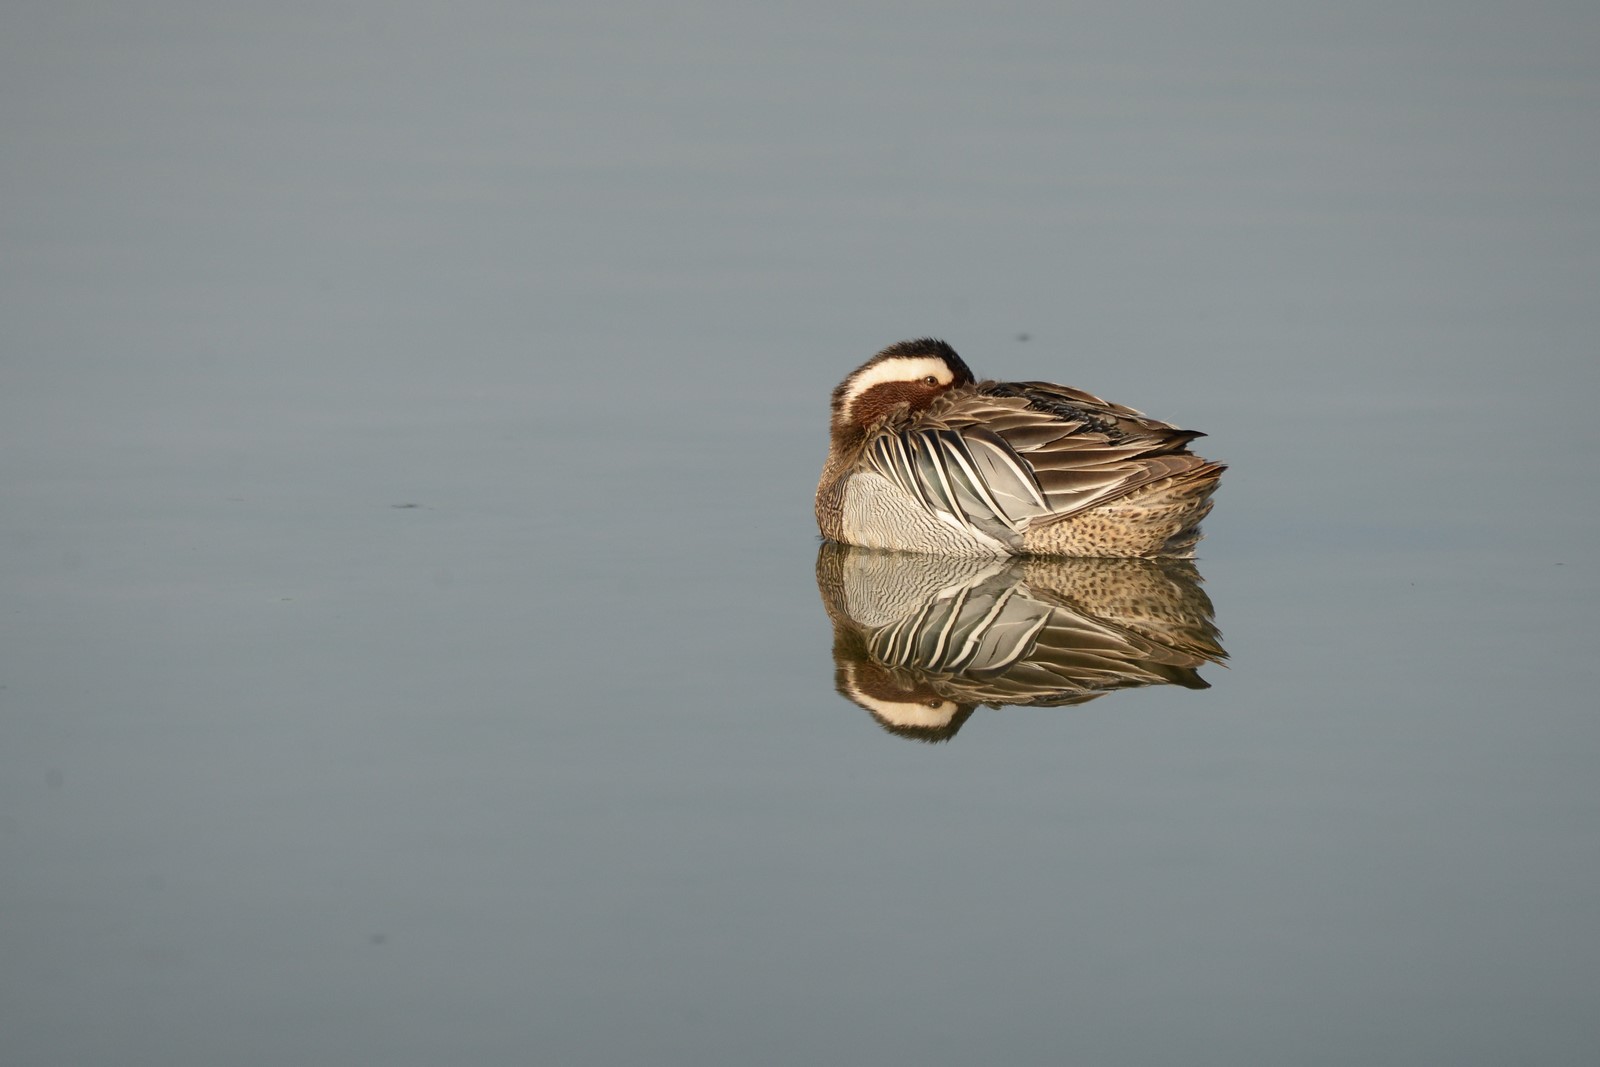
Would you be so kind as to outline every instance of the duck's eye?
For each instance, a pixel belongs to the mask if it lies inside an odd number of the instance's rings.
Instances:
[[[939,384],[937,377],[933,375],[928,375],[922,379],[923,384],[930,386],[935,386]]]

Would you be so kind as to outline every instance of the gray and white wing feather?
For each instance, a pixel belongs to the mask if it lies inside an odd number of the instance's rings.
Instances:
[[[957,427],[935,425],[881,434],[869,445],[864,457],[865,467],[883,476],[941,520],[955,526],[979,532],[1004,543],[1016,543],[1018,533],[1030,519],[1050,509],[1028,465],[1002,439],[976,426]]]
[[[910,427],[882,432],[868,445],[863,462],[945,522],[1013,545],[1032,521],[1075,514],[1192,468],[1198,461],[1184,446],[1200,434],[1179,429],[1080,391],[1045,383],[984,383],[946,395]]]

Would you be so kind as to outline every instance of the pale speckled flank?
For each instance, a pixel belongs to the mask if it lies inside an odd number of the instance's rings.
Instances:
[[[923,339],[892,345],[851,373],[833,392],[830,449],[815,498],[819,531],[829,540],[870,547],[952,555],[1060,555],[1126,557],[1191,557],[1224,466],[1192,454],[1187,443],[1200,436],[1076,389],[1047,383],[975,381],[962,359],[943,342]]]
[[[1200,536],[1198,525],[1214,506],[1211,497],[1223,468],[1218,464],[1208,465],[1143,487],[1091,510],[1035,522],[1023,534],[1025,552],[1040,555],[1192,558]]]

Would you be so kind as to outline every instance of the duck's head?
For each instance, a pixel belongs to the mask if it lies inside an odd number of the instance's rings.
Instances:
[[[945,342],[929,338],[901,342],[884,349],[850,374],[833,392],[831,429],[835,437],[859,433],[892,416],[908,417],[925,409],[947,390],[974,382],[973,374],[956,352]]]
[[[951,740],[978,707],[978,703],[959,703],[947,698],[925,682],[920,682],[875,662],[838,662],[835,679],[837,691],[846,699],[867,711],[883,730],[896,736],[928,743],[936,743]]]

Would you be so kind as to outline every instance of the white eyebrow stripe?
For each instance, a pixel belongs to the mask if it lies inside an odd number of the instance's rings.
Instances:
[[[950,385],[955,377],[943,358],[922,356],[909,358],[892,358],[868,367],[852,380],[845,396],[842,410],[845,420],[852,418],[854,402],[864,393],[877,385],[895,382],[912,382],[931,375],[942,385]]]
[[[946,728],[959,710],[959,705],[949,700],[942,701],[937,707],[929,707],[925,702],[913,700],[895,701],[869,696],[859,684],[856,665],[850,664],[845,667],[845,686],[848,698],[864,708],[880,721],[896,726],[907,727]]]

